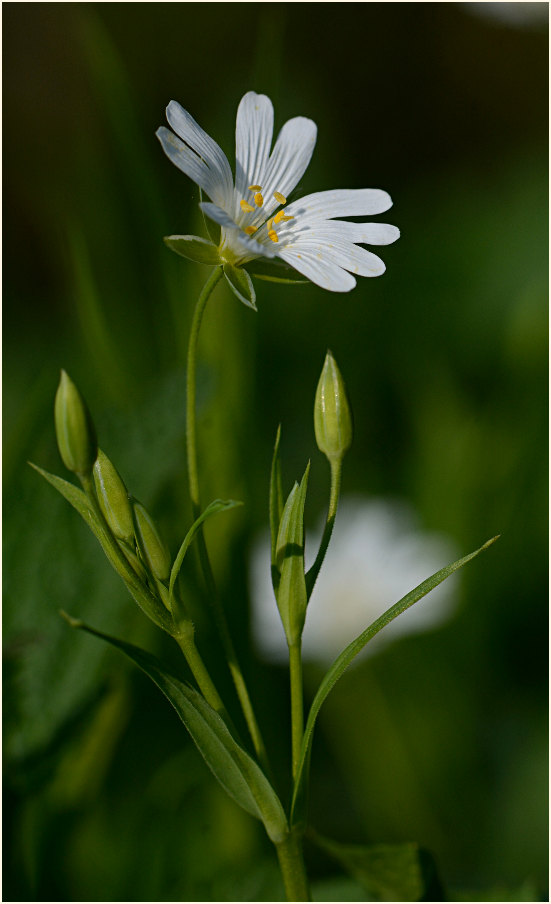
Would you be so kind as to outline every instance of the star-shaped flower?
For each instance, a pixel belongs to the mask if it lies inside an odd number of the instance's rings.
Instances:
[[[355,276],[379,276],[386,268],[381,258],[361,246],[390,244],[399,237],[399,229],[389,224],[347,221],[340,217],[361,217],[380,214],[391,208],[392,202],[387,192],[377,189],[339,189],[314,193],[287,204],[287,200],[306,171],[316,142],[317,130],[315,122],[303,117],[292,118],[283,126],[272,150],[273,106],[268,97],[251,91],[244,95],[238,108],[236,126],[236,164],[235,181],[226,156],[219,146],[176,101],[171,101],[167,108],[167,119],[173,131],[161,126],[156,133],[166,154],[212,200],[199,203],[204,213],[221,227],[220,246],[194,236],[170,236],[164,241],[177,252],[194,260],[223,265],[230,284],[241,300],[254,306],[254,292],[248,271],[238,269],[257,259],[279,260],[322,288],[337,292],[349,292],[356,284]]]

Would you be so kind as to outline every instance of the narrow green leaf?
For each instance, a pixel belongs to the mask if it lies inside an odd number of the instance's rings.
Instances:
[[[424,581],[391,607],[345,648],[329,669],[322,681],[311,706],[304,734],[300,761],[294,786],[291,816],[292,824],[304,821],[306,812],[306,795],[310,748],[317,715],[326,698],[355,657],[380,630],[426,595],[448,577],[489,547],[498,539],[498,535],[488,541],[480,548],[454,563],[443,568]]]
[[[76,510],[80,514],[99,542],[107,558],[122,579],[135,601],[145,614],[158,626],[170,634],[174,634],[174,624],[169,614],[161,604],[141,581],[125,557],[124,561],[118,557],[114,552],[108,535],[104,526],[96,514],[84,492],[67,481],[42,469],[29,461],[30,466],[48,481]]]
[[[363,845],[346,845],[338,843],[314,833],[309,833],[309,837],[322,849],[328,853],[344,867],[348,873],[358,880],[374,900],[412,902],[426,900],[445,900],[445,895],[432,855],[415,843]]]
[[[279,571],[276,561],[276,548],[279,526],[283,509],[283,501],[281,471],[281,465],[279,455],[279,450],[281,434],[281,425],[279,425],[277,431],[271,467],[269,501],[269,510],[271,541],[271,558],[272,580],[274,590],[277,594],[277,587],[279,583]]]
[[[280,842],[287,833],[288,827],[282,804],[262,770],[242,747],[234,739],[222,717],[212,709],[198,692],[165,670],[161,663],[148,653],[137,647],[96,630],[85,624],[62,613],[71,625],[102,639],[121,650],[147,674],[174,707],[208,766],[229,795],[248,813],[262,821],[271,840],[275,843]]]
[[[185,235],[173,235],[164,237],[164,241],[168,248],[183,257],[194,262],[210,265],[220,265],[220,259],[218,249],[212,242],[197,236]]]
[[[242,268],[236,267],[226,262],[223,267],[226,279],[230,287],[239,300],[249,307],[256,311],[256,297],[251,278],[247,271]]]
[[[226,501],[217,499],[211,502],[199,517],[195,521],[187,533],[182,543],[172,567],[170,575],[169,588],[170,602],[172,602],[174,586],[188,549],[197,531],[204,522],[211,516],[223,511],[227,511],[231,509],[243,505],[241,501],[228,500]]]
[[[244,266],[253,278],[285,284],[307,284],[309,280],[299,276],[296,270],[281,260],[274,259],[269,261],[263,260],[255,260]]]
[[[254,272],[250,272],[251,277],[265,281],[281,284],[292,285],[298,285],[307,284],[310,280],[302,279],[295,279],[273,276],[266,275]]]

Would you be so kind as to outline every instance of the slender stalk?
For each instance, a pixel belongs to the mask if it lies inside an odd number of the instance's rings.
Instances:
[[[289,646],[290,680],[291,706],[292,752],[292,770],[293,780],[296,779],[300,758],[304,727],[303,708],[303,683],[301,649],[301,637],[297,642]]]
[[[292,831],[281,843],[276,845],[276,849],[280,868],[284,884],[287,901],[311,901],[307,877],[304,864],[302,848],[302,837]]]
[[[225,615],[218,595],[202,527],[197,534],[198,552],[209,598],[235,687],[257,755],[265,768],[269,769],[265,746],[256,720],[248,691],[237,658]],[[213,290],[223,275],[223,271],[221,267],[214,270],[205,285],[198,299],[193,318],[188,347],[186,429],[188,478],[190,495],[194,517],[198,518],[201,512],[197,460],[196,378],[196,366],[198,338],[203,315],[208,301]]]
[[[330,463],[331,471],[331,479],[330,498],[328,512],[325,526],[322,538],[316,559],[314,563],[306,575],[306,580],[307,594],[309,599],[318,576],[326,554],[332,534],[337,510],[340,493],[342,468],[342,458],[337,460],[333,459]]]
[[[176,636],[175,639],[183,653],[202,693],[208,704],[227,720],[227,713],[224,705],[208,672],[196,646],[194,638],[194,628],[190,621],[186,626],[186,630]]]

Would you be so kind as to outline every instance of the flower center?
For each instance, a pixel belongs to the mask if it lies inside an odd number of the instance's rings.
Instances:
[[[253,195],[253,203],[245,199],[240,200],[240,206],[243,211],[247,213],[252,213],[264,205],[264,199],[262,193],[262,187],[259,185],[252,185],[247,188]],[[283,222],[293,219],[293,217],[285,214],[284,209],[280,209],[273,217],[269,218],[266,224],[267,228],[268,236],[272,242],[278,242],[279,240],[277,233],[274,227]],[[274,191],[273,197],[279,205],[284,205],[288,202],[286,198],[280,191]],[[261,227],[249,225],[242,230],[248,235],[252,235]]]

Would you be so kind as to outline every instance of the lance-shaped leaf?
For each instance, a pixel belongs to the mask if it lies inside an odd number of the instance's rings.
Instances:
[[[337,658],[324,677],[311,706],[304,734],[300,759],[294,786],[291,813],[292,825],[304,822],[306,818],[307,785],[312,738],[316,720],[321,706],[337,682],[355,657],[380,630],[426,595],[448,577],[489,547],[498,539],[498,535],[488,541],[480,548],[454,563],[443,568],[424,581],[386,611],[352,642],[345,649]]]
[[[276,436],[271,468],[269,502],[269,510],[271,541],[271,568],[273,589],[276,595],[280,576],[276,561],[276,549],[279,526],[283,510],[283,499],[281,473],[281,467],[279,455],[279,449],[281,433],[281,425],[279,425]]]
[[[400,901],[411,902],[427,900],[432,901],[445,901],[445,894],[432,855],[415,843],[363,845],[344,845],[321,836],[316,833],[309,833],[310,839],[335,859],[369,892],[371,899],[379,901]]]
[[[121,650],[147,674],[174,707],[208,766],[229,795],[246,811],[263,822],[268,835],[275,844],[282,841],[288,830],[287,822],[281,802],[265,775],[257,764],[233,737],[228,727],[220,715],[214,711],[199,693],[166,670],[158,660],[144,650],[96,630],[85,624],[62,613],[71,625],[102,639]]]
[[[304,567],[304,511],[310,465],[309,462],[300,485],[295,484],[287,500],[281,516],[275,552],[276,566],[279,570],[280,577],[276,597],[280,614],[289,646],[297,643],[301,635],[306,614],[307,596]]]
[[[229,263],[225,263],[223,268],[225,277],[231,289],[241,302],[256,311],[256,297],[251,278],[247,271],[242,268],[236,267]]]
[[[227,511],[243,504],[241,501],[227,500],[218,500],[211,502],[199,517],[194,522],[184,538],[170,572],[169,591],[170,606],[172,610],[174,599],[173,595],[175,583],[181,568],[188,549],[197,531],[206,520],[213,515],[223,511]]]
[[[164,238],[165,244],[173,251],[179,255],[194,262],[210,265],[218,265],[221,263],[217,246],[211,242],[198,236],[186,235],[171,235]]]
[[[141,581],[131,566],[122,550],[119,557],[113,547],[116,541],[109,537],[104,525],[97,516],[85,493],[74,485],[57,476],[52,474],[29,462],[32,468],[44,477],[79,513],[98,540],[105,554],[113,567],[123,580],[127,588],[142,611],[158,626],[170,634],[174,633],[174,624],[169,614],[161,604]]]

